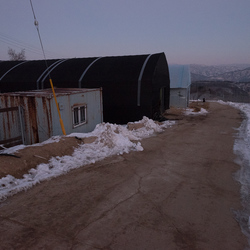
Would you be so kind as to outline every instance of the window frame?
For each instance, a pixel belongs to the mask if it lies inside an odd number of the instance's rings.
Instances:
[[[85,104],[78,104],[80,105],[76,105],[72,106],[72,122],[73,128],[74,128],[78,127],[87,123],[87,105]],[[84,109],[84,119],[82,119],[83,117],[82,109]],[[76,115],[77,113],[77,117]]]

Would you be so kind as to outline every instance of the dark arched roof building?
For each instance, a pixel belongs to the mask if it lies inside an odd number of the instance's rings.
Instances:
[[[93,88],[102,87],[103,93],[103,116],[105,122],[109,122],[122,124],[140,119],[144,116],[154,119],[167,109],[169,108],[169,98],[170,86],[168,64],[164,53],[156,53],[158,54],[144,55],[121,56],[86,58],[80,58],[47,60],[48,70],[46,68],[46,64],[44,60],[32,61],[6,61],[0,62],[0,93],[50,88],[49,77],[49,73],[53,81],[54,87],[63,88]]]

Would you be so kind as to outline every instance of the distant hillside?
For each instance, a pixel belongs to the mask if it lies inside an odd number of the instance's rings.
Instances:
[[[190,66],[191,76],[192,82],[201,81],[223,81],[242,82],[250,82],[250,64],[239,64],[225,65],[211,66],[199,65],[191,64]]]
[[[201,81],[209,81],[210,79],[211,78],[203,75],[197,74],[191,72],[191,80],[192,82]]]
[[[230,72],[225,72],[227,73],[220,74],[216,76],[210,77],[211,80],[221,80],[225,81],[240,82],[250,82],[250,67],[243,70],[239,70]]]
[[[237,102],[249,103],[250,101],[250,97],[249,93],[250,89],[250,83],[237,83],[225,81],[196,81],[191,84],[190,94],[190,98],[194,100],[198,99],[202,99],[204,98],[208,100],[219,100]]]

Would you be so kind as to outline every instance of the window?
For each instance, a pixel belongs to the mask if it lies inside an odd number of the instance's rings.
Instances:
[[[76,106],[72,108],[73,118],[73,127],[77,127],[78,126],[86,123],[86,105],[81,105],[83,106]]]

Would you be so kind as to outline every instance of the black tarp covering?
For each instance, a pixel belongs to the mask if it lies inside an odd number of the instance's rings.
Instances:
[[[86,58],[60,59],[47,61],[50,71],[50,75],[53,81],[54,87],[67,88],[74,88],[78,87],[85,88],[91,88],[102,87],[103,91],[103,111],[104,121],[114,123],[123,124],[132,121],[140,120],[144,116],[154,119],[160,115],[164,110],[169,108],[169,91],[170,86],[168,66],[166,58],[164,53],[157,53],[159,54],[145,55],[121,56]],[[17,91],[50,88],[49,78],[44,59],[37,61],[28,61],[20,62],[6,61],[0,63],[0,93]],[[141,72],[141,83],[138,82]],[[145,63],[144,72],[142,69]]]

